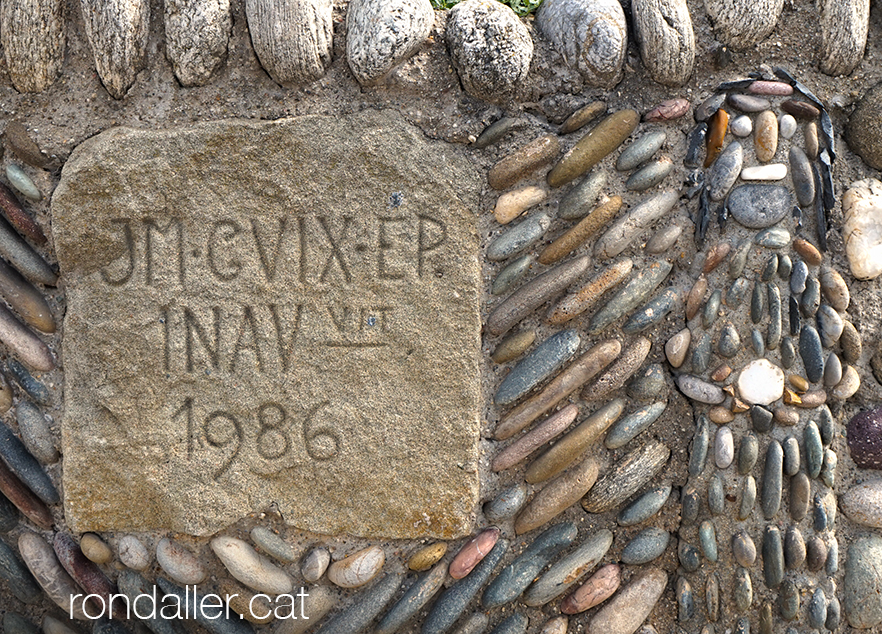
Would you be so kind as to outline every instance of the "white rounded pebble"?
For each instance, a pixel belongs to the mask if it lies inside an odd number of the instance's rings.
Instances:
[[[327,571],[328,579],[337,586],[345,588],[351,588],[358,587],[367,583],[377,575],[385,562],[385,553],[379,546],[372,546],[357,552],[331,564]]]
[[[846,253],[853,276],[862,280],[872,279],[882,274],[882,182],[875,179],[865,179],[852,184],[842,198],[844,221],[842,230]]]
[[[269,594],[281,594],[290,593],[293,587],[293,580],[283,570],[271,563],[269,559],[259,554],[248,543],[243,540],[227,536],[219,536],[210,541],[211,548],[233,577],[253,590]]]
[[[749,404],[769,405],[783,396],[784,386],[784,373],[782,369],[766,359],[757,359],[747,364],[741,371],[737,383],[738,391],[742,399]]]
[[[791,139],[794,135],[797,129],[797,123],[794,117],[789,114],[782,114],[779,119],[779,135],[786,139]]]
[[[788,168],[785,164],[777,163],[764,165],[746,167],[742,169],[740,176],[742,180],[776,181],[785,178],[788,172]]]
[[[184,585],[196,585],[202,582],[207,576],[206,571],[193,554],[180,545],[164,537],[157,545],[156,554],[157,562],[172,580]]]
[[[732,121],[730,123],[730,130],[733,135],[740,137],[747,137],[752,133],[753,127],[752,121],[748,115],[742,115],[737,117]]]
[[[725,469],[734,461],[734,440],[732,432],[730,428],[726,426],[722,426],[717,431],[715,439],[715,462],[718,468]]]
[[[313,583],[319,580],[324,574],[327,569],[330,562],[330,553],[324,548],[316,548],[308,553],[303,562],[301,568],[301,573],[304,579],[309,583]]]
[[[140,540],[134,536],[130,535],[126,535],[119,539],[118,548],[119,560],[126,566],[131,569],[140,571],[145,569],[150,563],[150,557],[149,552]]]

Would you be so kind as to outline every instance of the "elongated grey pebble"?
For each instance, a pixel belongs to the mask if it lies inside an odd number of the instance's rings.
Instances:
[[[822,440],[823,446],[829,446],[833,440],[835,432],[835,426],[836,424],[830,411],[828,405],[823,405],[816,410],[818,418],[817,424]]]
[[[791,477],[798,473],[800,466],[800,456],[799,443],[795,437],[789,436],[782,444],[784,456],[783,461],[783,471],[784,475]]]
[[[707,187],[710,198],[714,201],[720,201],[727,195],[741,173],[743,161],[743,149],[740,142],[734,141],[727,146],[716,160],[707,177]]]
[[[679,293],[677,289],[673,288],[668,288],[651,300],[629,318],[622,327],[622,331],[628,334],[634,334],[642,331],[661,322],[674,308],[679,298]]]
[[[59,455],[49,421],[43,414],[38,407],[28,401],[21,400],[16,407],[16,419],[18,423],[22,441],[29,452],[38,460],[44,464],[50,464],[58,461]]]
[[[584,256],[563,263],[535,278],[520,288],[498,305],[489,316],[487,322],[487,330],[494,335],[502,335],[540,306],[565,289],[586,271],[590,260],[588,256]]]
[[[634,173],[628,178],[625,184],[625,188],[630,191],[635,191],[642,192],[662,182],[673,170],[674,165],[669,158],[665,157],[664,158],[650,162]]]
[[[669,190],[652,196],[640,202],[615,222],[610,227],[596,242],[594,252],[597,257],[603,259],[615,257],[625,250],[634,238],[652,223],[664,216],[675,206],[679,199],[678,191]]]
[[[819,630],[823,630],[827,615],[827,598],[822,588],[816,588],[812,595],[808,605],[808,625],[812,628]]]
[[[12,186],[27,198],[34,201],[39,201],[43,198],[39,189],[23,169],[17,165],[12,163],[6,166],[6,176]]]
[[[571,188],[560,201],[558,207],[558,217],[567,220],[573,220],[582,218],[592,209],[601,191],[607,183],[607,173],[601,170],[591,171],[578,185]]]
[[[589,323],[588,330],[589,334],[597,334],[620,317],[640,305],[662,282],[672,270],[673,265],[666,261],[657,261],[639,272],[621,289],[594,315]]]
[[[780,508],[783,480],[783,450],[780,443],[772,438],[767,448],[763,476],[761,498],[761,506],[764,516],[768,520],[776,516]]]
[[[700,510],[700,497],[698,491],[691,485],[683,489],[681,500],[681,520],[684,525],[688,525],[693,524],[696,520]]]
[[[547,564],[562,550],[568,547],[576,537],[577,530],[574,524],[567,522],[553,526],[542,533],[514,560],[504,567],[483,593],[481,601],[484,608],[488,609],[509,603],[519,597]]]
[[[823,445],[817,425],[814,421],[809,421],[804,429],[805,462],[807,474],[812,478],[818,478],[823,464]]]
[[[767,526],[764,531],[762,548],[763,568],[764,579],[766,586],[772,589],[776,588],[782,583],[784,576],[784,565],[783,546],[780,531],[776,526]]]
[[[724,326],[720,334],[717,349],[718,353],[723,357],[728,359],[733,357],[740,351],[742,346],[740,337],[733,324],[729,323]]]
[[[657,255],[665,252],[672,247],[676,243],[683,231],[682,225],[674,224],[657,230],[646,245],[645,249],[646,253],[653,255]]]
[[[656,363],[649,366],[636,376],[630,383],[627,389],[627,393],[631,398],[639,400],[648,400],[656,397],[665,390],[666,384],[666,373],[661,364]]]
[[[514,260],[502,269],[491,284],[491,295],[497,295],[505,294],[510,291],[514,285],[518,283],[535,262],[535,257],[532,255],[525,255]]]
[[[715,464],[720,469],[726,469],[734,461],[734,439],[731,429],[727,426],[721,426],[717,431],[715,438],[714,448]]]
[[[789,283],[791,293],[798,295],[804,291],[809,272],[808,268],[804,261],[800,260],[797,260],[793,265]]]
[[[523,597],[523,602],[527,605],[533,607],[543,605],[557,598],[589,572],[603,559],[613,542],[613,533],[606,529],[601,529],[589,537],[575,550],[554,564],[531,585]]]
[[[394,634],[430,601],[441,588],[447,576],[447,563],[441,562],[428,572],[417,579],[407,590],[401,598],[396,601],[374,629],[374,634]],[[383,600],[382,593],[378,599]]]
[[[296,561],[299,556],[296,550],[275,533],[265,527],[258,526],[252,529],[250,533],[252,541],[265,552],[283,563],[290,563]]]
[[[808,477],[803,471],[790,478],[790,512],[794,520],[800,521],[807,515],[810,501],[811,484]]]
[[[755,562],[757,553],[755,544],[749,533],[743,529],[733,535],[731,544],[733,556],[736,562],[745,569],[749,569]]]
[[[781,341],[782,331],[782,309],[780,293],[776,285],[771,283],[767,285],[769,323],[767,329],[767,336],[766,343],[768,348],[773,350],[777,348]]]
[[[0,493],[0,533],[8,533],[18,526],[20,518],[18,510],[6,496]]]
[[[139,574],[130,570],[122,570],[119,575],[117,581],[119,591],[134,603],[140,595],[152,595],[155,584],[149,581]],[[152,614],[147,610],[144,618],[140,619],[143,625],[155,634],[179,634],[182,630],[175,619],[165,619],[160,617],[159,612]]]
[[[667,402],[658,402],[651,405],[643,407],[617,421],[607,433],[604,443],[608,449],[616,449],[623,446],[648,428],[664,412]]]
[[[623,150],[616,162],[616,169],[620,171],[628,171],[633,169],[640,165],[649,159],[659,150],[666,140],[667,136],[664,130],[657,129],[646,133],[634,141]]]
[[[755,328],[751,330],[751,344],[755,354],[759,357],[763,357],[765,354],[765,344],[762,333]]]
[[[692,400],[708,404],[721,404],[725,399],[725,394],[721,388],[695,376],[686,374],[681,374],[676,380],[678,387],[683,394]]]
[[[838,572],[839,564],[839,544],[834,534],[829,536],[828,552],[825,564],[825,572],[829,575],[834,575]]]
[[[490,620],[489,615],[483,612],[478,612],[471,615],[460,628],[456,630],[455,634],[481,634],[485,631]]]
[[[824,457],[821,471],[819,475],[820,479],[831,489],[835,488],[836,474],[836,469],[838,461],[836,453],[828,447],[824,451]]]
[[[14,359],[10,358],[7,362],[7,367],[15,380],[28,395],[38,404],[46,406],[51,404],[51,396],[47,387],[33,376],[21,363]]]
[[[793,262],[788,254],[782,254],[778,256],[778,277],[783,280],[789,280],[793,267]]]
[[[837,311],[827,304],[821,304],[818,309],[815,315],[822,344],[826,348],[831,348],[839,341],[844,329],[844,323]]]
[[[788,621],[794,620],[798,615],[800,604],[799,590],[791,580],[787,579],[782,584],[778,594],[779,602],[779,606],[782,618]]]
[[[718,558],[718,549],[714,524],[710,521],[706,520],[699,526],[699,542],[704,556],[711,562],[716,563]]]
[[[691,443],[688,470],[689,474],[696,476],[702,473],[706,464],[709,446],[710,436],[709,422],[706,416],[699,415],[696,425],[696,430]]]
[[[756,229],[762,229],[773,226],[782,220],[792,210],[792,199],[789,189],[781,185],[763,184],[746,184],[735,187],[729,196],[727,205],[734,219],[747,228]]]
[[[506,135],[510,132],[526,127],[528,125],[526,120],[514,117],[503,117],[485,128],[475,141],[472,146],[477,149],[483,149],[498,142]]]
[[[839,600],[835,594],[831,598],[827,606],[825,622],[823,624],[826,629],[834,632],[838,630],[841,622],[841,605]]]
[[[843,369],[842,364],[835,352],[830,352],[825,362],[823,380],[825,387],[834,387],[839,383],[843,375]]]
[[[822,343],[817,331],[811,324],[804,324],[800,331],[799,350],[805,369],[808,380],[814,383],[820,382],[823,376],[824,368],[824,360]]]
[[[812,527],[816,533],[820,533],[824,531],[828,528],[829,519],[822,499],[820,495],[816,492],[812,506]]]
[[[750,516],[755,504],[757,493],[756,481],[753,476],[749,475],[743,479],[742,484],[739,490],[738,501],[738,506],[737,519],[744,520]]]
[[[798,204],[802,207],[808,207],[814,202],[815,194],[815,186],[809,159],[804,151],[796,145],[791,145],[789,152],[789,159],[791,171],[791,176]]]
[[[655,527],[649,527],[637,534],[624,548],[621,555],[621,562],[632,565],[639,565],[648,563],[660,557],[666,549],[670,540],[670,534],[665,530]]]
[[[767,110],[772,106],[769,100],[762,97],[738,93],[729,93],[726,99],[727,103],[734,108],[743,112],[754,113],[761,112]]]
[[[4,580],[12,595],[25,604],[35,604],[39,602],[43,593],[31,573],[12,548],[0,540],[0,580]]]
[[[484,515],[492,522],[498,522],[512,517],[517,514],[526,501],[527,495],[527,485],[521,481],[501,491],[493,500],[484,505]]]
[[[672,485],[669,483],[648,490],[622,509],[618,514],[617,521],[619,525],[625,527],[635,525],[644,522],[659,512],[669,498],[672,491]]]
[[[495,626],[488,634],[525,634],[529,624],[528,618],[522,614],[516,613],[508,616]]]
[[[696,572],[701,565],[701,555],[698,549],[694,546],[686,542],[681,539],[678,548],[678,559],[682,567],[689,572]]]
[[[758,233],[755,237],[755,241],[758,245],[766,248],[775,249],[782,248],[788,245],[791,241],[791,235],[787,230],[780,227],[770,227]]]
[[[499,386],[493,400],[499,405],[509,405],[531,390],[558,370],[575,354],[578,349],[581,339],[577,331],[568,329],[551,336],[540,344],[526,357],[516,365]]]
[[[529,217],[515,226],[509,228],[491,242],[486,251],[486,257],[492,261],[502,261],[525,250],[539,240],[549,228],[551,221],[550,215],[544,213],[538,213]]]
[[[797,352],[791,337],[783,337],[781,345],[781,355],[782,365],[786,370],[792,367],[796,360]]]
[[[590,513],[602,513],[617,507],[652,479],[666,464],[670,455],[670,449],[662,443],[651,441],[643,446],[635,449],[624,456],[605,474],[599,479],[582,500],[582,507]]]
[[[728,274],[730,279],[736,279],[741,277],[747,262],[748,257],[751,251],[753,245],[752,241],[748,239],[744,239],[735,247],[734,251],[730,257]]]
[[[720,581],[718,573],[715,571],[707,575],[705,594],[706,609],[709,621],[715,622],[719,620],[720,614]],[[713,626],[709,624],[705,627],[710,627],[712,631],[708,634],[713,634]]]
[[[749,281],[745,278],[741,277],[733,281],[726,293],[725,302],[728,307],[732,308],[736,308],[741,305],[750,289]]]
[[[767,261],[761,273],[760,281],[764,282],[768,282],[772,280],[777,272],[779,259],[777,254],[773,254]]]
[[[821,296],[820,291],[820,285],[816,277],[810,275],[806,281],[806,287],[800,298],[800,311],[803,316],[807,318],[813,317],[819,308]]]
[[[448,587],[434,604],[422,625],[421,634],[443,634],[448,631],[463,613],[474,596],[481,590],[500,563],[508,548],[509,544],[507,540],[500,539],[486,557],[467,576]]]
[[[28,451],[25,446],[6,425],[0,422],[0,455],[7,466],[34,494],[47,504],[56,504],[60,502],[60,497],[50,478],[36,459]]]
[[[736,571],[733,583],[733,598],[736,610],[740,613],[746,612],[751,606],[753,599],[752,581],[749,571],[742,567]]]
[[[248,622],[234,616],[227,616],[222,610],[217,612],[218,617],[208,618],[216,613],[210,611],[194,610],[193,617],[197,623],[213,634],[253,634],[253,629]],[[197,593],[195,589],[189,589],[181,588],[162,577],[156,577],[156,583],[161,591],[167,595],[177,596],[181,605],[190,604],[186,601],[193,601],[193,605],[203,605],[204,597]]]
[[[678,621],[685,622],[692,619],[695,615],[695,604],[694,595],[691,584],[683,577],[679,577],[676,586],[676,593],[678,608]]]
[[[756,463],[758,458],[759,445],[756,435],[749,433],[742,436],[739,446],[737,468],[739,474],[744,475],[748,474]]]
[[[710,329],[716,320],[719,314],[722,301],[722,291],[719,289],[713,291],[705,305],[702,315],[702,324],[705,329]]]
[[[714,474],[708,481],[708,507],[711,514],[715,516],[723,513],[725,509],[725,492],[722,478],[718,474]]]

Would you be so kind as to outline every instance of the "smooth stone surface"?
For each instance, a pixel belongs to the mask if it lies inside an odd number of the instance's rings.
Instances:
[[[301,574],[307,583],[314,583],[320,579],[326,571],[330,563],[331,556],[327,549],[323,548],[313,548],[304,558],[301,567]]]
[[[590,85],[610,89],[620,81],[628,43],[627,24],[621,5],[613,0],[545,0],[537,13],[535,21],[539,30],[554,46],[569,66],[578,70]]]
[[[559,129],[559,134],[567,134],[576,131],[597,118],[598,116],[606,111],[606,103],[602,101],[593,101],[573,112],[564,122]]]
[[[806,556],[806,545],[801,532],[796,526],[790,526],[785,533],[784,548],[784,556],[786,568],[791,570],[799,568],[804,563]]]
[[[23,168],[13,163],[6,165],[6,175],[10,185],[27,198],[33,201],[40,201],[42,198],[42,194],[28,175]]]
[[[834,387],[840,382],[843,377],[843,367],[841,361],[834,351],[827,356],[824,367],[823,382],[826,387]]]
[[[522,482],[513,485],[503,490],[494,498],[483,507],[484,514],[491,522],[498,522],[512,517],[518,513],[526,501],[527,495],[527,486]]]
[[[799,521],[807,515],[810,502],[811,483],[808,477],[803,471],[790,478],[790,512],[793,519]]]
[[[723,481],[719,474],[714,474],[709,481],[708,486],[708,509],[712,515],[719,515],[723,513],[725,506],[725,493]]]
[[[852,521],[862,525],[877,528],[882,528],[882,479],[871,479],[851,487],[839,500],[839,508]]]
[[[718,341],[717,350],[720,356],[728,359],[734,357],[741,349],[741,340],[735,327],[731,323],[725,325],[722,330]]]
[[[742,369],[737,381],[738,393],[744,401],[751,404],[768,405],[781,398],[784,388],[784,374],[781,368],[766,359],[755,359],[749,363]]]
[[[164,537],[158,543],[156,549],[156,556],[157,562],[168,576],[179,583],[186,585],[195,585],[201,583],[207,576],[206,570],[194,555],[180,544]]]
[[[296,550],[288,544],[278,535],[265,527],[260,526],[253,528],[250,532],[250,536],[253,542],[265,552],[279,561],[285,563],[290,563],[296,561],[299,556]]]
[[[582,396],[585,400],[592,401],[603,400],[609,394],[621,388],[630,377],[634,374],[647,358],[651,348],[651,341],[644,337],[638,337],[630,342],[617,359],[607,367],[608,368],[583,390]]]
[[[783,449],[777,440],[773,439],[769,443],[766,453],[763,474],[761,496],[761,506],[764,517],[768,520],[773,519],[779,512],[781,503],[783,482]]]
[[[837,311],[827,304],[821,304],[816,314],[816,319],[818,326],[818,331],[821,338],[822,344],[825,348],[832,348],[839,340],[845,327],[844,322]]]
[[[607,433],[604,443],[608,449],[616,449],[623,446],[644,431],[661,416],[667,406],[667,402],[658,402],[634,411],[627,416],[614,423]]]
[[[597,257],[603,259],[615,257],[625,250],[638,234],[671,211],[679,199],[679,194],[675,191],[665,191],[647,198],[636,205],[614,223],[608,229],[595,243],[594,251]]]
[[[811,571],[819,571],[825,567],[828,551],[826,544],[822,538],[816,535],[807,542],[807,553],[806,562],[807,568]]]
[[[783,580],[784,574],[784,565],[783,546],[780,531],[776,526],[768,526],[764,529],[762,551],[764,580],[767,587],[773,589],[778,587]]]
[[[734,459],[734,441],[731,429],[727,426],[723,426],[718,429],[715,437],[714,448],[715,465],[720,469],[727,469]]]
[[[623,150],[616,162],[616,169],[620,171],[628,171],[637,167],[652,157],[662,146],[666,140],[667,136],[666,132],[660,129],[656,129],[648,132],[636,139]]]
[[[526,357],[515,366],[502,382],[495,393],[494,400],[497,404],[502,406],[511,404],[517,400],[562,367],[576,352],[581,341],[580,335],[574,330],[564,330],[550,337],[541,343]]]
[[[684,362],[691,340],[691,332],[688,328],[684,328],[669,339],[665,344],[665,356],[672,367],[679,368]]]
[[[703,471],[705,467],[709,448],[710,434],[709,424],[706,416],[699,416],[696,425],[696,430],[693,436],[689,455],[688,472],[692,475],[700,475]]]
[[[843,331],[840,340],[840,344],[842,351],[844,360],[850,363],[857,363],[861,358],[863,349],[861,335],[850,321],[843,319]]]
[[[731,120],[729,128],[733,135],[740,137],[745,137],[750,135],[753,130],[753,126],[752,119],[746,115],[741,115]]]
[[[761,433],[765,433],[771,430],[773,422],[773,413],[766,408],[759,405],[755,405],[750,408],[749,413],[754,430]]]
[[[656,363],[649,366],[641,373],[637,375],[630,383],[627,389],[628,396],[635,399],[642,400],[648,400],[656,397],[665,390],[666,382],[666,373],[661,364]]]
[[[727,195],[742,171],[743,157],[743,149],[741,143],[736,141],[729,144],[717,158],[707,177],[707,190],[712,201],[720,201]]]
[[[376,626],[374,630],[374,634],[393,634],[403,626],[429,602],[441,588],[446,578],[446,566],[442,563],[437,566],[430,572],[417,579],[393,605]],[[384,594],[379,599],[386,598]]]
[[[691,399],[702,403],[711,404],[721,404],[725,399],[725,394],[721,388],[692,375],[684,374],[677,377],[676,381],[679,389],[686,396]]]
[[[290,593],[293,587],[293,580],[284,571],[273,564],[266,558],[260,555],[245,541],[226,536],[219,536],[210,541],[211,548],[227,569],[231,576],[250,588],[259,592],[271,594],[281,594]]]
[[[625,188],[630,191],[644,191],[651,188],[660,183],[673,171],[674,166],[672,161],[665,156],[664,158],[650,162],[634,173],[628,178],[625,184]]]
[[[682,540],[681,540],[678,547],[678,559],[682,567],[688,572],[696,572],[701,565],[701,553],[696,547]]]
[[[558,205],[558,217],[567,220],[573,220],[582,218],[593,208],[596,200],[607,183],[608,177],[605,171],[599,169],[589,174],[563,196]]]
[[[560,144],[558,138],[553,135],[546,135],[537,138],[514,151],[497,162],[487,173],[488,184],[496,190],[506,190],[530,174],[553,161],[560,154]]]
[[[738,452],[737,472],[741,475],[745,475],[750,473],[758,458],[759,446],[757,438],[754,434],[751,433],[741,436]]]
[[[732,107],[743,112],[753,113],[757,113],[765,111],[769,109],[771,105],[769,100],[758,96],[732,92],[727,95],[726,102]]]
[[[789,161],[791,169],[791,175],[798,204],[803,207],[808,207],[814,201],[815,193],[815,184],[811,169],[811,165],[809,159],[803,150],[796,145],[792,145],[789,151]]]
[[[378,546],[372,546],[348,555],[344,558],[334,562],[330,565],[327,571],[328,580],[340,587],[347,588],[359,587],[369,582],[379,573],[385,562],[385,552]]]
[[[776,154],[778,142],[778,121],[774,113],[768,109],[758,115],[756,119],[754,140],[755,144],[755,152],[757,160],[763,163],[766,163],[772,160]]]
[[[749,569],[754,563],[756,559],[757,552],[755,544],[748,531],[741,530],[732,537],[732,553],[737,563],[745,569]]]
[[[35,404],[23,400],[19,402],[16,408],[16,416],[22,441],[29,452],[38,460],[44,464],[50,464],[56,462],[59,457],[55,436],[51,428],[50,422]]]
[[[740,177],[742,180],[749,181],[753,180],[758,181],[776,181],[784,179],[787,176],[788,170],[787,166],[781,163],[775,163],[759,166],[754,166],[746,167],[741,170]]]
[[[613,543],[613,533],[606,529],[602,529],[585,540],[578,548],[555,563],[532,584],[526,592],[522,600],[527,605],[533,607],[543,605],[553,600],[562,594],[596,566],[603,558]]]
[[[805,450],[805,463],[806,471],[809,477],[816,478],[819,476],[823,463],[823,445],[819,430],[814,421],[809,421],[806,425],[803,431],[804,434],[803,443]]]
[[[525,26],[508,6],[486,0],[467,0],[452,8],[447,17],[446,38],[453,65],[466,92],[476,98],[493,103],[505,103],[516,96],[528,73],[533,53],[533,42]]]
[[[553,414],[540,424],[498,453],[491,464],[491,468],[495,473],[509,468],[521,462],[535,450],[560,434],[575,420],[578,414],[578,409],[575,405],[571,404]]]
[[[872,279],[882,273],[882,183],[875,179],[865,179],[852,184],[842,197],[844,221],[842,230],[846,253],[853,276],[859,279]],[[855,126],[853,114],[852,127]]]
[[[753,184],[737,186],[731,193],[728,199],[728,206],[732,217],[747,228],[756,229],[763,229],[776,224],[784,218],[790,211],[792,207],[791,195],[787,188],[779,185]]]
[[[702,324],[705,329],[710,329],[713,325],[719,315],[720,309],[722,302],[722,291],[718,289],[713,291],[706,304],[702,316]]]
[[[621,559],[623,563],[631,565],[639,565],[648,563],[661,556],[666,549],[670,539],[670,534],[665,530],[651,526],[637,534],[622,550]]]
[[[549,194],[545,188],[533,185],[528,185],[505,193],[498,197],[493,213],[494,219],[500,224],[507,224],[511,222],[527,210],[543,202]]]
[[[561,611],[565,614],[576,614],[587,610],[601,603],[607,599],[618,589],[621,582],[621,570],[618,564],[607,564],[599,569],[595,574],[576,590],[561,602]]]
[[[789,477],[795,476],[799,472],[800,464],[800,454],[799,443],[795,437],[789,436],[782,444],[782,448],[784,453],[783,462],[783,474]]]
[[[710,561],[715,563],[718,558],[718,549],[715,528],[712,522],[706,520],[699,526],[699,542],[704,556]]]
[[[846,618],[851,626],[860,629],[876,628],[882,621],[882,597],[878,590],[882,581],[882,538],[873,535],[859,538],[849,547],[845,565],[845,575],[842,588],[842,605]]]
[[[804,324],[800,331],[799,350],[806,372],[806,378],[810,381],[814,383],[820,382],[823,376],[824,370],[824,354],[821,340],[816,329],[811,324]]]
[[[650,567],[637,573],[625,587],[608,603],[596,613],[586,628],[586,634],[633,634],[649,615],[667,586],[667,574],[659,568]]]
[[[536,335],[536,331],[532,329],[527,329],[510,335],[501,341],[492,354],[491,358],[495,363],[500,364],[506,363],[517,358],[522,354],[534,343]]]
[[[749,572],[746,568],[742,567],[737,569],[733,581],[733,587],[732,596],[736,610],[742,613],[748,610],[752,603],[753,599],[753,590],[751,577]]]
[[[121,562],[126,566],[134,570],[144,570],[149,565],[151,560],[149,552],[142,542],[136,537],[131,535],[125,535],[119,538],[118,547],[118,554]]]
[[[631,526],[644,522],[659,512],[669,498],[672,491],[672,484],[667,484],[648,490],[621,510],[618,515],[617,521],[620,526]]]
[[[533,265],[535,262],[535,257],[531,255],[525,255],[512,261],[498,273],[491,286],[491,294],[495,296],[508,293],[521,279]]]
[[[542,237],[549,227],[551,222],[551,217],[544,213],[540,213],[531,216],[522,222],[506,231],[496,238],[487,248],[486,257],[492,261],[501,261],[519,253],[528,248]]]
[[[778,123],[780,136],[785,139],[790,139],[795,135],[798,125],[795,118],[791,115],[786,113],[779,116]]]
[[[472,146],[477,149],[483,149],[499,142],[509,133],[523,128],[527,125],[525,120],[517,117],[502,117],[485,128],[475,141]]]
[[[753,476],[748,475],[742,480],[742,484],[739,490],[737,518],[743,521],[749,517],[755,505],[757,493],[756,481]]]
[[[750,289],[750,285],[746,278],[739,278],[734,281],[726,292],[725,301],[726,305],[731,308],[736,308],[741,305]]]
[[[422,132],[386,110],[343,117],[311,116],[273,121],[223,121],[157,131],[114,128],[79,145],[68,159],[53,197],[53,231],[61,270],[66,271],[65,394],[63,434],[65,517],[72,531],[165,530],[207,536],[275,502],[285,521],[310,532],[396,538],[456,538],[468,532],[479,497],[477,471],[455,466],[476,462],[479,453],[480,261],[461,256],[479,249],[474,212],[482,183],[467,157],[426,139]],[[389,248],[358,250],[356,235],[379,235],[378,212],[394,205],[399,222],[383,225]],[[315,191],[350,191],[352,200],[316,197]],[[419,244],[421,230],[424,247],[438,244],[421,259],[405,245]],[[149,232],[153,251],[149,275],[142,251]],[[127,226],[138,254],[130,276]],[[375,377],[375,389],[365,390],[352,376]],[[297,144],[300,163],[278,163]],[[242,171],[241,148],[252,147],[247,174]],[[213,148],[211,171],[201,166],[206,146]],[[445,165],[444,179],[425,178],[439,164]],[[96,372],[104,376],[101,396],[93,389]],[[430,457],[421,449],[443,436]],[[157,327],[167,305],[167,329]],[[157,220],[169,209],[175,209],[174,219]],[[336,483],[334,487],[316,487],[318,480]],[[405,325],[423,321],[418,333]],[[159,183],[177,182],[173,193]],[[163,355],[167,331],[170,357]],[[117,458],[105,460],[110,446]]]
[[[633,110],[622,110],[608,116],[573,146],[548,173],[546,180],[550,187],[559,187],[564,185],[586,173],[613,151],[635,130],[640,116]],[[547,2],[542,9],[549,7]]]
[[[819,280],[824,297],[829,302],[832,307],[838,311],[846,311],[850,302],[850,293],[847,285],[840,273],[833,268],[828,266],[823,266],[820,271]]]
[[[60,495],[46,472],[24,445],[15,435],[9,427],[0,422],[0,455],[8,468],[36,495],[46,504],[58,504],[61,500]]]
[[[540,527],[547,523],[573,505],[590,490],[597,480],[599,469],[597,462],[594,458],[590,457],[566,471],[546,485],[530,502],[518,516],[515,522],[515,532],[520,535]]]
[[[762,231],[755,236],[755,242],[761,246],[772,249],[777,249],[785,247],[789,244],[791,237],[790,233],[785,229],[778,227],[772,227]]]
[[[48,597],[67,614],[78,620],[87,620],[83,610],[83,604],[75,602],[72,607],[70,597],[80,592],[78,586],[70,576],[62,567],[51,547],[44,538],[26,529],[18,536],[18,548],[24,562],[37,582]],[[94,606],[90,606],[89,613],[97,613]]]

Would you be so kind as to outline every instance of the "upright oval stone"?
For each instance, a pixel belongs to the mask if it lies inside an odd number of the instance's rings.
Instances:
[[[504,103],[516,96],[528,74],[533,52],[533,42],[526,28],[514,12],[507,6],[491,0],[466,0],[453,8],[448,15],[446,36],[452,62],[458,74],[465,91],[474,97],[493,103]]]
[[[786,187],[778,185],[755,184],[737,186],[731,193],[728,200],[728,207],[733,217],[743,226],[753,229],[763,229],[776,224],[786,216],[792,208],[791,194]]]
[[[791,177],[793,182],[797,200],[800,206],[807,207],[814,201],[815,193],[815,185],[810,162],[804,151],[796,145],[792,145],[789,151],[789,160],[791,171]]]
[[[346,48],[348,65],[361,85],[371,85],[383,79],[393,68],[413,55],[427,39],[434,22],[434,12],[429,0],[353,0],[348,5]]]
[[[150,6],[148,0],[81,0],[82,15],[85,22],[85,30],[94,58],[97,72],[104,86],[114,99],[121,99],[135,81],[137,74],[145,67],[150,15]]]
[[[869,23],[870,4],[869,0],[825,0],[822,4],[820,25],[821,41],[821,70],[828,75],[846,75],[852,72],[863,58],[866,46]]]
[[[777,150],[778,140],[778,120],[774,113],[770,110],[766,110],[757,117],[755,128],[755,147],[757,160],[764,163],[771,161],[774,157]]]
[[[842,588],[842,606],[849,624],[853,627],[861,629],[874,628],[882,624],[882,595],[878,590],[882,582],[882,538],[874,535],[857,539],[849,548],[845,566],[845,576]]]
[[[47,2],[35,1],[3,3],[0,7],[0,38],[10,79],[18,92],[37,93],[46,90],[61,72],[64,58],[65,41],[64,28],[64,2],[57,0]]]
[[[770,34],[775,27],[784,4],[784,0],[705,0],[704,5],[714,27],[716,37],[723,43],[737,50],[750,48]]]
[[[541,32],[563,56],[569,66],[576,68],[590,84],[607,89],[611,88],[620,81],[627,48],[627,25],[621,4],[616,0],[545,0],[537,13],[536,24]]]
[[[167,54],[173,66],[175,75],[183,86],[199,86],[207,84],[214,73],[227,57],[227,49],[232,26],[232,19],[229,0],[213,0],[209,2],[200,2],[196,0],[167,0],[164,4],[164,22]]]
[[[842,198],[844,221],[842,230],[844,243],[852,274],[859,279],[872,279],[882,273],[882,202],[882,183],[875,179],[865,179],[852,184]]]
[[[664,85],[677,86],[684,84],[692,74],[695,52],[695,40],[690,13],[685,0],[634,0],[632,7],[635,28],[640,47],[641,57],[647,69],[654,80]]]

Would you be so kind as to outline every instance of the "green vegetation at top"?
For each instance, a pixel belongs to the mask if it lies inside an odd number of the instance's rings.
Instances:
[[[498,0],[502,3],[510,7],[520,16],[525,16],[537,10],[543,0]],[[462,0],[431,0],[432,6],[436,9],[450,9]]]

